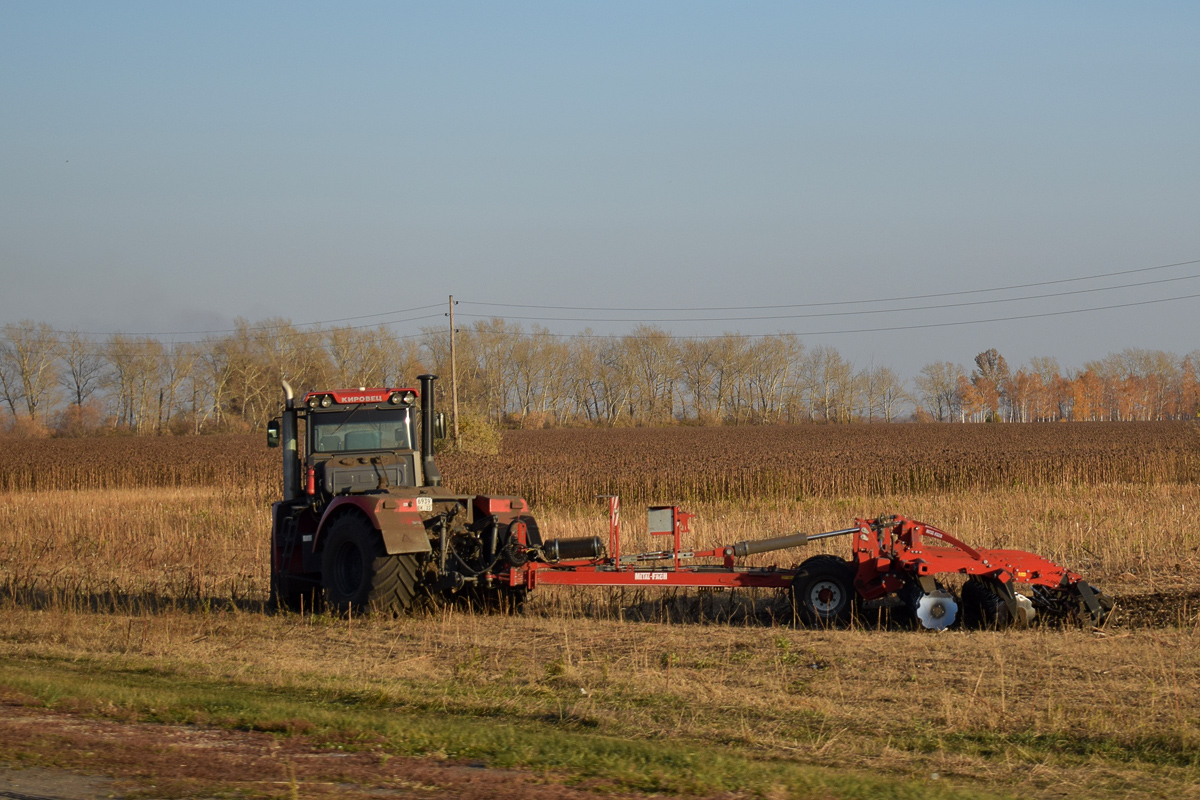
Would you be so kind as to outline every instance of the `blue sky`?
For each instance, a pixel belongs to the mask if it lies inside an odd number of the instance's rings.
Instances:
[[[1196,298],[1081,314],[937,328],[832,333],[1083,309],[1200,293],[1200,264],[1056,287],[883,305],[752,311],[590,313],[561,307],[721,308],[822,303],[956,292],[1080,277],[1200,259],[1200,12],[1194,4],[1016,3],[603,3],[0,3],[0,324],[26,318],[88,331],[181,332],[227,328],[235,317],[287,316],[299,323],[377,313],[383,321],[438,312],[395,313],[457,296],[460,313],[566,318],[543,322],[557,332],[623,333],[647,318],[680,335],[797,330],[808,345],[832,344],[859,365],[888,363],[909,376],[933,359],[969,363],[976,352],[995,346],[1013,363],[1054,354],[1068,367],[1131,346],[1187,352],[1200,346]],[[1169,278],[1177,282],[979,307],[914,308]],[[785,318],[789,315],[888,307],[915,310],[874,316]],[[397,334],[416,333],[435,318],[396,323]],[[524,309],[477,305],[485,302],[553,307]]]

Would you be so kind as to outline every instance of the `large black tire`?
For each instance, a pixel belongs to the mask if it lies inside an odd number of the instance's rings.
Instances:
[[[968,628],[977,629],[1001,629],[1009,626],[1012,622],[1008,607],[1001,596],[984,581],[976,578],[970,578],[964,584],[961,594],[962,606],[961,611],[963,625]]]
[[[833,627],[847,625],[852,618],[857,604],[857,594],[854,584],[855,569],[851,563],[832,555],[818,555],[804,561],[797,572],[791,586],[792,605],[796,616],[802,621],[810,625]]]
[[[419,593],[420,558],[417,554],[387,555],[381,537],[366,519],[351,512],[338,518],[330,524],[322,559],[322,580],[326,604],[331,610],[341,614],[370,612],[400,614],[409,611]]]

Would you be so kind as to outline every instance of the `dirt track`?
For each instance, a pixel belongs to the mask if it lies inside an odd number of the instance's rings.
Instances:
[[[0,798],[19,800],[96,800],[132,794],[141,797],[208,797],[239,792],[250,796],[366,798],[460,798],[464,800],[570,800],[596,797],[594,784],[573,788],[556,781],[554,776],[487,768],[471,762],[386,756],[381,750],[344,751],[338,748],[312,746],[302,734],[280,738],[268,733],[147,724],[118,723],[27,707],[18,699],[7,698],[0,702],[0,765]],[[631,798],[636,796],[602,787],[605,798]]]

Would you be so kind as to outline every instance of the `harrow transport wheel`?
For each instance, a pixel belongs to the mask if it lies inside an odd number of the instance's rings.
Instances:
[[[971,577],[965,582],[961,593],[962,605],[961,613],[964,627],[978,629],[997,629],[1008,627],[1011,622],[1011,617],[1007,606],[1004,601],[986,581]]]
[[[839,626],[847,624],[852,617],[856,604],[856,591],[854,587],[855,570],[852,564],[832,555],[819,555],[808,559],[802,563],[791,585],[791,595],[794,612],[801,620],[810,625],[829,626]]]
[[[331,523],[322,559],[322,574],[325,598],[330,609],[342,614],[352,612],[359,613],[368,611],[402,613],[410,609],[418,592],[420,559],[414,554],[387,556],[380,536],[366,519],[355,514],[345,514]]]

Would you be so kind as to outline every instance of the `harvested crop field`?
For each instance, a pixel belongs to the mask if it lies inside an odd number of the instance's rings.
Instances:
[[[499,456],[444,453],[439,458],[448,487],[471,491],[481,488],[520,495],[534,503],[573,507],[599,494],[620,494],[627,502],[785,500],[853,495],[905,494],[1013,487],[1114,484],[1200,484],[1200,426],[1187,422],[922,425],[910,424],[592,429],[555,429],[505,432]],[[201,486],[259,487],[272,492],[279,481],[277,454],[264,447],[261,435],[119,438],[4,441],[7,458],[0,468],[0,491]]]
[[[643,503],[678,500],[700,515],[693,526],[696,546],[843,527],[856,517],[896,512],[929,521],[972,543],[1028,549],[1075,568],[1117,598],[1117,609],[1103,631],[1047,627],[1024,631],[931,633],[874,628],[865,620],[845,632],[796,628],[784,597],[767,590],[718,594],[541,587],[519,617],[457,608],[396,620],[267,613],[269,509],[278,487],[277,456],[254,436],[2,442],[9,458],[0,473],[0,749],[3,761],[114,778],[118,790],[160,796],[479,796],[471,770],[499,769],[497,790],[555,796],[667,794],[736,797],[1188,797],[1200,783],[1200,506],[1200,435],[1191,424],[1141,425],[932,425],[709,429],[554,430],[507,433],[499,457],[443,456],[439,460],[448,485],[527,495],[549,536],[602,535],[607,517],[595,494],[621,493],[630,545],[647,544]],[[766,554],[784,564],[845,546],[834,539],[815,549]],[[199,751],[230,762],[225,773],[206,766]],[[149,750],[142,767],[120,742]]]

